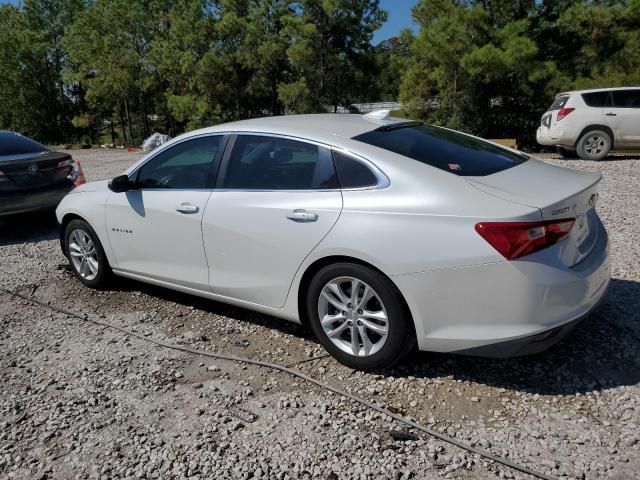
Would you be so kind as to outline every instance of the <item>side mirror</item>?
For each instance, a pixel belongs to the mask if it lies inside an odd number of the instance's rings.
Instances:
[[[134,184],[127,175],[120,175],[110,180],[108,184],[108,188],[112,191],[116,193],[120,193],[129,191],[134,189]]]

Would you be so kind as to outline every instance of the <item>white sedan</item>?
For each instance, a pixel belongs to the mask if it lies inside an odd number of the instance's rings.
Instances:
[[[387,111],[363,115],[306,115],[265,118],[230,123],[187,133],[158,148],[112,181],[92,182],[72,190],[57,208],[62,247],[80,281],[90,287],[101,287],[114,274],[224,302],[309,325],[323,346],[342,363],[356,369],[375,370],[393,365],[416,346],[421,350],[495,356],[508,356],[539,352],[559,340],[604,297],[610,278],[608,237],[595,209],[600,175],[553,166],[524,154],[452,130],[389,117]]]

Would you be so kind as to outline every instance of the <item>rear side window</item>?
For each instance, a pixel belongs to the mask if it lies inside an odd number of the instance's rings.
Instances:
[[[405,156],[425,164],[462,176],[484,176],[499,172],[520,164],[528,160],[527,156],[513,152],[491,143],[454,131],[430,125],[412,125],[384,127],[357,136],[353,139]]]
[[[261,190],[290,190],[333,189],[340,187],[330,150],[316,145],[277,137],[254,135],[239,135],[235,142],[223,184],[223,188],[234,189]]]
[[[610,93],[612,93],[613,107],[620,108],[640,108],[640,89],[636,90],[615,90]]]
[[[333,155],[340,182],[341,188],[363,188],[377,185],[378,181],[376,176],[366,164],[340,152],[333,151]]]
[[[570,97],[568,96],[560,96],[558,97],[557,97],[549,108],[548,111],[560,110],[560,109],[564,108]]]
[[[609,95],[609,91],[604,91],[600,92],[595,92],[585,93],[581,95],[586,105],[590,107],[594,107],[601,108],[605,106]]]
[[[21,135],[10,132],[5,133],[0,133],[0,156],[17,155],[33,153],[38,153],[48,151],[46,147],[35,141]]]

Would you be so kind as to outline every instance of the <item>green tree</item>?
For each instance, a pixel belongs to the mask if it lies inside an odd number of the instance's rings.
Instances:
[[[479,2],[469,3],[441,0],[420,2],[413,12],[422,28],[412,47],[413,59],[402,82],[401,97],[411,115],[428,119],[433,122],[488,137],[514,137],[531,142],[539,116],[558,87],[557,79],[559,75],[555,62],[540,57],[537,43],[530,38],[531,20],[527,12],[535,6],[529,2],[511,10],[494,8],[499,2]]]
[[[398,37],[393,37],[380,43],[375,47],[375,51],[377,67],[377,97],[372,97],[367,100],[375,101],[379,100],[386,101],[395,101],[399,98],[400,90],[400,85],[404,74],[411,62],[411,55],[412,45],[415,39],[413,32],[409,29],[404,29]]]
[[[386,12],[380,9],[378,0],[303,0],[299,2],[299,14],[292,18],[288,27],[291,40],[287,53],[294,75],[291,81],[280,83],[280,97],[291,111],[322,111],[328,108],[335,111],[339,105],[346,106],[361,95],[362,78],[358,75],[364,68],[372,68],[373,57],[368,55],[372,51],[371,40],[373,32],[378,29],[386,17]]]
[[[41,141],[54,143],[62,141],[69,137],[72,131],[71,119],[74,107],[62,78],[62,71],[68,63],[68,58],[62,46],[62,39],[75,16],[82,8],[82,2],[78,0],[27,0],[22,10],[9,5],[0,7],[0,99],[0,126],[13,129],[34,137]]]
[[[155,28],[156,12],[165,5],[160,2],[141,2],[125,0],[97,0],[78,16],[65,39],[64,44],[70,55],[72,66],[66,73],[66,78],[69,82],[79,84],[86,92],[86,99],[91,109],[116,112],[121,124],[123,139],[132,143],[138,142],[150,133],[148,116],[149,112],[149,93],[152,89],[154,80],[148,60],[148,53]]]

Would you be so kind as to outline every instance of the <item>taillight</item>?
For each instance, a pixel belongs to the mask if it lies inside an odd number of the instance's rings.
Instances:
[[[541,222],[484,222],[476,224],[475,229],[488,243],[507,259],[511,260],[537,251],[555,244],[568,236],[575,222],[574,218]]]
[[[74,165],[74,161],[71,159],[67,159],[59,162],[58,161],[57,168],[62,168],[72,166]]]
[[[70,158],[58,162],[57,167],[59,170],[60,168],[63,175],[70,180],[73,181],[76,186],[86,183],[85,177],[79,162]]]
[[[79,161],[76,161],[75,164],[74,172],[73,173],[74,177],[73,179],[76,186],[78,186],[86,183],[86,180],[81,166]]]
[[[560,121],[575,110],[575,108],[569,108],[565,107],[565,108],[560,109],[557,114],[557,121]]]

